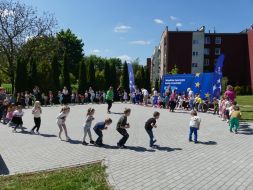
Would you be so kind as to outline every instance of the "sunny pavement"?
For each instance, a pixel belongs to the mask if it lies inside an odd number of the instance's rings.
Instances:
[[[114,103],[112,109],[113,114],[108,115],[106,112],[106,105],[81,105],[71,106],[71,111],[66,123],[70,137],[73,138],[71,142],[60,141],[57,137],[58,129],[55,119],[60,110],[60,106],[50,107],[43,107],[41,135],[32,135],[28,133],[12,133],[10,128],[0,124],[0,174],[11,174],[38,171],[82,164],[103,160],[107,167],[108,180],[114,189],[127,190],[133,189],[134,190],[186,189],[201,190],[219,189],[238,190],[244,189],[253,190],[253,127],[244,123],[241,124],[241,129],[238,134],[229,133],[228,125],[217,117],[207,113],[199,114],[202,119],[201,128],[199,131],[199,144],[189,143],[187,138],[188,134],[189,113],[178,109],[174,114],[166,110],[127,104]],[[81,144],[83,133],[82,127],[87,109],[92,106],[96,109],[93,125],[97,122],[109,117],[113,118],[113,122],[109,129],[104,131],[104,143],[108,145],[102,148],[91,146],[84,146]],[[128,149],[117,149],[115,145],[121,137],[115,129],[116,123],[125,107],[131,108],[132,112],[128,120],[131,126],[128,130],[130,136],[127,143]],[[158,145],[160,145],[158,149],[150,149],[148,146],[149,140],[144,128],[145,121],[152,115],[155,110],[159,111],[161,115],[158,121],[158,128],[153,130]],[[23,119],[27,132],[33,127],[33,118],[31,113],[31,109],[27,109]],[[97,137],[92,130],[94,139]]]

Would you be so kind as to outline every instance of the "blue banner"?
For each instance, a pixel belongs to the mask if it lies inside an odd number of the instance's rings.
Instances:
[[[134,74],[132,66],[133,65],[128,63],[127,66],[128,64],[128,69],[129,81],[129,85],[130,93],[135,91],[135,87]]]
[[[218,58],[216,63],[215,66],[214,77],[213,82],[214,80],[212,89],[213,91],[214,97],[215,97],[219,98],[221,93],[221,87],[222,75],[223,77],[222,71],[224,60],[225,58],[223,54],[221,54]]]

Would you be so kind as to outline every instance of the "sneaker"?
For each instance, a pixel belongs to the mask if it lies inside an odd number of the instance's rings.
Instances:
[[[109,114],[112,112],[110,111],[106,112]]]
[[[231,134],[233,131],[231,128],[230,130]]]
[[[94,144],[95,143],[92,139],[90,142],[90,144]]]
[[[11,131],[14,133],[18,132],[14,129]]]
[[[70,137],[66,137],[66,141],[70,141],[71,140]]]
[[[31,134],[35,134],[35,133],[32,129],[30,132]]]
[[[235,130],[234,133],[237,134],[237,130]]]
[[[37,131],[36,134],[39,135],[41,134]]]
[[[157,148],[157,145],[153,145],[149,147],[152,148],[154,149]]]
[[[199,142],[197,141],[193,142],[196,144]]]
[[[62,138],[60,137],[57,138],[61,141],[62,141]]]
[[[192,142],[191,138],[189,141],[190,142]]]
[[[84,141],[83,140],[82,145],[88,145],[88,143]]]

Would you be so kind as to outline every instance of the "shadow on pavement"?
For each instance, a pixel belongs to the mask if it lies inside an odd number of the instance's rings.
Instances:
[[[122,115],[125,113],[116,112],[112,112],[109,114],[113,114]]]
[[[82,144],[82,141],[78,140],[74,140],[72,139],[70,140],[65,142],[69,142],[71,144]]]
[[[6,165],[1,155],[0,156],[0,175],[8,175],[9,173],[8,167]]]
[[[40,136],[49,138],[50,137],[58,137],[56,135],[48,134],[40,134]]]
[[[217,142],[213,141],[205,141],[207,142],[198,141],[198,144],[209,145],[217,145]]]
[[[175,148],[167,147],[157,146],[157,148],[156,149],[161,151],[165,151],[169,152],[177,150],[183,150],[180,148]]]
[[[246,123],[241,123],[238,130],[238,134],[249,135],[253,135],[253,129],[249,127],[251,126],[250,125]]]

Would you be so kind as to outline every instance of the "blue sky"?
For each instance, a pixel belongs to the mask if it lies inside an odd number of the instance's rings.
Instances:
[[[154,48],[159,42],[162,32],[167,25],[170,30],[176,30],[176,26],[181,30],[195,30],[204,24],[207,29],[213,31],[215,26],[216,32],[239,32],[253,24],[253,0],[159,0],[22,0],[20,1],[37,8],[39,12],[47,11],[54,14],[58,22],[58,29],[65,29],[70,28],[77,36],[83,40],[85,45],[84,49],[85,55],[94,54],[104,57],[118,57],[129,60],[140,58],[141,64],[146,64],[146,58],[151,56]]]

